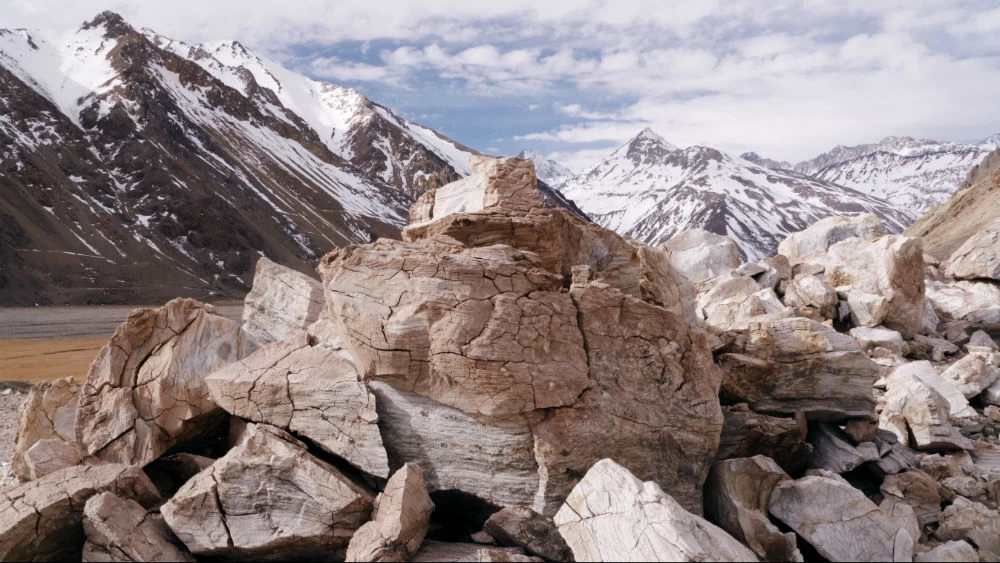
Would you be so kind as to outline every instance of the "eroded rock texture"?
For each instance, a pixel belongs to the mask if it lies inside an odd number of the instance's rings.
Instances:
[[[284,340],[267,345],[245,358],[215,371],[204,380],[214,402],[233,415],[255,422],[260,422],[283,428],[312,441],[328,452],[338,456],[371,475],[387,478],[389,474],[388,460],[377,425],[378,421],[374,396],[359,379],[359,373],[351,357],[335,342],[319,343],[317,337],[302,331]]]
[[[32,480],[57,470],[80,463],[74,428],[80,386],[67,377],[56,381],[39,383],[30,390],[18,411],[18,433],[11,463],[11,470],[22,482]]]
[[[518,547],[525,549],[527,553],[538,556],[547,561],[573,561],[573,555],[551,518],[540,514],[527,507],[521,506],[515,506],[504,508],[490,516],[482,529],[503,546]]]
[[[168,561],[191,562],[196,561],[172,533],[159,514],[152,513],[134,500],[120,497],[109,491],[90,498],[84,508],[83,526],[87,539],[83,551],[83,561],[126,562]]]
[[[755,554],[720,528],[700,517],[686,511],[654,482],[642,482],[627,470],[606,458],[595,464],[575,488],[554,518],[556,525],[578,561],[757,561]]]
[[[80,395],[75,424],[76,437],[84,463],[126,463],[144,465],[154,460],[174,445],[202,435],[226,414],[213,403],[203,379],[215,369],[244,357],[255,348],[255,343],[245,335],[236,323],[216,313],[214,307],[189,299],[175,299],[159,309],[144,308],[133,311],[93,362]]]
[[[75,466],[56,471],[31,482],[0,490],[0,561],[41,561],[80,560],[85,539],[82,523],[84,507],[89,498],[103,492],[111,492],[124,498],[134,499],[148,507],[160,500],[158,492],[139,467],[116,464],[97,466]]]
[[[355,532],[349,543],[346,556],[346,561],[406,561],[412,558],[420,548],[429,525],[429,521],[435,507],[428,494],[421,469],[416,464],[406,464],[390,478],[384,491],[376,498],[371,521],[365,524]]]
[[[324,305],[322,285],[319,281],[294,270],[279,265],[262,256],[257,262],[252,289],[244,299],[243,322],[242,329],[261,344],[282,340],[306,328],[318,319]]]
[[[850,238],[859,238],[865,240],[871,240],[884,234],[884,228],[879,218],[872,214],[862,214],[854,217],[831,217],[818,221],[805,230],[793,233],[786,238],[778,247],[778,253],[789,258],[794,263],[800,262],[802,258],[814,253],[827,251],[832,245]]]
[[[374,495],[353,482],[332,466],[312,456],[302,443],[277,428],[252,424],[247,430],[243,441],[209,467],[187,482],[161,509],[164,519],[180,540],[197,556],[254,558],[260,560],[279,560],[311,557],[316,553],[327,553],[334,557],[343,557],[351,536],[370,517]]]
[[[1000,221],[994,221],[967,239],[949,258],[946,274],[956,279],[989,279],[1000,282]]]
[[[699,283],[734,269],[740,266],[739,248],[730,238],[700,229],[692,229],[678,232],[668,240],[660,244],[658,248],[666,252],[674,269],[693,283]]]

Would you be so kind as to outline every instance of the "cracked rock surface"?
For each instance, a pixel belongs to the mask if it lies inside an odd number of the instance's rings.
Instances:
[[[209,467],[188,481],[161,509],[164,519],[180,540],[195,555],[227,558],[242,557],[264,560],[281,560],[308,557],[318,552],[342,559],[352,534],[370,518],[374,496],[365,488],[355,483],[331,465],[312,456],[303,444],[278,428],[258,424],[249,426],[242,442]]]
[[[39,383],[31,389],[18,411],[18,433],[11,463],[12,473],[23,482],[35,479],[59,469],[76,465],[80,462],[74,428],[80,386],[68,377],[56,381]]]
[[[525,506],[513,506],[504,508],[490,516],[482,529],[501,545],[522,548],[528,553],[542,558],[547,561],[573,561],[573,555],[551,518],[540,514]]]
[[[242,318],[244,331],[261,344],[282,340],[306,328],[318,319],[324,305],[322,285],[319,281],[299,272],[275,263],[262,256],[257,262],[251,291],[244,297],[244,308]]]
[[[84,463],[126,463],[143,465],[153,461],[174,445],[201,435],[225,415],[210,398],[204,379],[212,370],[244,357],[256,348],[256,343],[245,335],[238,324],[216,313],[214,307],[189,299],[176,299],[157,309],[144,308],[133,311],[93,362],[80,394],[75,426],[76,438]]]
[[[595,464],[573,490],[554,518],[555,523],[578,561],[757,561],[755,554],[719,527],[685,510],[655,483],[640,481],[626,469],[606,458]]]
[[[83,526],[87,539],[83,549],[83,562],[126,562],[163,561],[194,562],[194,558],[179,542],[158,514],[151,512],[133,500],[122,498],[109,491],[90,498],[84,508]]]
[[[145,506],[150,506],[160,500],[159,494],[152,483],[139,467],[116,464],[97,466],[75,466],[56,471],[30,482],[0,490],[0,561],[25,561],[80,560],[85,537],[82,525],[84,507],[89,498],[103,492],[112,492],[119,496],[136,500]]]
[[[411,559],[419,550],[429,526],[429,521],[435,507],[428,494],[420,467],[409,462],[396,472],[389,480],[384,491],[376,498],[371,520],[356,531],[349,544],[346,557],[346,561],[405,561]]]

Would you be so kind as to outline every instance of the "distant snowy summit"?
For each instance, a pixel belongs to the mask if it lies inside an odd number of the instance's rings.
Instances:
[[[541,180],[550,186],[557,187],[574,175],[570,169],[553,160],[547,158],[535,152],[528,150],[524,150],[515,156],[531,161],[535,166],[537,178]]]

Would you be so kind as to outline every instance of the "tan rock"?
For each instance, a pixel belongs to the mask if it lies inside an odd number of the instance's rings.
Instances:
[[[870,352],[879,347],[884,348],[897,355],[904,356],[909,352],[909,348],[899,332],[883,328],[856,327],[851,329],[849,333],[851,337],[855,339],[866,352]]]
[[[760,412],[793,414],[802,410],[810,420],[832,420],[870,416],[875,405],[871,386],[878,377],[881,368],[868,358],[854,340],[818,322],[802,318],[751,321],[744,327],[737,327],[731,332],[732,342],[721,350],[717,357],[725,373],[721,394],[732,401],[747,402],[751,409]]]
[[[730,271],[740,266],[739,250],[735,243],[727,237],[699,229],[680,231],[659,245],[660,249],[666,252],[674,269],[693,283],[696,284]]]
[[[180,540],[197,556],[252,558],[258,560],[282,560],[313,556],[317,553],[325,553],[332,557],[343,557],[351,536],[371,516],[373,494],[346,477],[332,466],[312,456],[303,444],[279,429],[263,425],[249,426],[243,442],[185,484],[161,509],[164,519]]]
[[[1000,287],[991,282],[973,281],[959,281],[952,283],[928,282],[926,288],[927,299],[931,302],[938,316],[945,320],[964,320],[978,322],[987,322],[987,332],[996,332],[996,317],[1000,308]]]
[[[243,323],[242,329],[258,342],[264,344],[282,340],[308,327],[318,319],[324,305],[322,285],[319,281],[299,272],[275,263],[262,256],[257,262],[252,289],[244,298]]]
[[[419,465],[407,463],[389,479],[384,491],[376,498],[371,521],[365,524],[355,532],[349,543],[346,556],[346,561],[407,561],[417,553],[427,532],[431,515],[435,507],[428,494]]]
[[[994,221],[967,239],[949,258],[945,274],[956,279],[989,279],[1000,281],[1000,236],[1000,221]]]
[[[374,396],[360,380],[360,373],[349,354],[334,342],[319,343],[317,338],[303,331],[284,340],[267,345],[244,359],[225,366],[205,378],[205,384],[215,403],[233,415],[255,422],[260,422],[283,428],[312,441],[328,452],[338,456],[365,472],[378,477],[387,478],[389,474],[388,460],[377,425],[378,421]]]
[[[36,479],[51,472],[78,464],[80,459],[77,449],[74,428],[80,386],[68,377],[56,381],[39,383],[31,389],[18,411],[18,432],[11,462],[12,473],[23,482]]]
[[[939,525],[933,535],[938,539],[944,541],[952,540],[971,539],[977,534],[986,534],[994,536],[1000,536],[1000,512],[989,508],[977,502],[959,496],[940,514]]]
[[[806,441],[807,433],[807,424],[804,416],[789,418],[774,417],[752,412],[745,403],[736,405],[723,407],[724,424],[715,461],[717,462],[727,459],[765,456],[774,460],[787,472],[796,473],[804,469],[813,452],[812,446]]]
[[[510,548],[490,547],[481,545],[465,543],[450,543],[426,540],[418,553],[411,561],[415,563],[471,562],[509,562],[513,563],[522,562],[542,562],[542,559],[526,555],[519,548]]]
[[[941,373],[942,379],[953,383],[966,399],[970,399],[980,394],[1000,379],[1000,354],[988,348],[969,347],[969,354],[954,363]]]
[[[859,238],[865,240],[871,240],[884,234],[884,228],[879,218],[872,214],[863,214],[853,217],[830,217],[818,221],[805,230],[791,234],[780,244],[778,250],[779,254],[788,257],[792,263],[799,262],[801,258],[814,253],[825,251],[838,242],[851,238]]]
[[[826,280],[830,286],[850,286],[857,291],[883,296],[888,303],[888,310],[883,321],[885,327],[898,331],[907,339],[918,333],[922,327],[925,301],[925,284],[923,272],[923,253],[921,240],[895,235],[887,235],[871,241],[856,239],[845,240],[829,247]]]
[[[769,510],[771,515],[790,527],[804,540],[814,547],[821,556],[832,561],[911,561],[915,540],[901,522],[884,512],[862,493],[843,480],[811,474],[798,480],[778,483],[772,493]]]
[[[194,562],[194,558],[179,542],[159,515],[148,512],[146,508],[133,500],[120,497],[109,491],[89,498],[83,510],[83,526],[87,539],[83,552],[83,561],[104,561],[127,562],[165,561]]]
[[[883,295],[858,290],[851,286],[842,286],[837,288],[840,292],[844,294],[851,311],[850,316],[853,325],[860,327],[875,327],[880,325],[885,319],[889,312],[889,301]]]
[[[114,464],[97,466],[75,466],[56,471],[30,482],[0,490],[0,561],[54,561],[78,558],[85,540],[82,522],[84,506],[88,499],[103,492],[112,492],[120,496],[137,500],[145,506],[150,506],[160,499],[156,489],[139,467]]]
[[[551,518],[540,514],[525,506],[504,507],[489,517],[484,526],[484,530],[502,546],[523,548],[528,554],[537,556],[547,561],[573,561],[573,554],[563,539]]]
[[[838,302],[837,292],[815,275],[796,277],[785,286],[784,304],[789,307],[809,307],[817,310],[822,318],[828,319],[832,318]]]
[[[756,555],[723,530],[700,517],[686,511],[654,482],[642,482],[627,470],[607,458],[595,464],[573,490],[554,519],[559,531],[572,550],[577,561],[624,561],[647,560],[688,561],[756,561]]]
[[[908,504],[913,508],[921,526],[937,522],[940,516],[942,499],[939,490],[939,486],[933,478],[918,469],[913,469],[885,477],[880,490],[885,498]]]
[[[923,553],[916,554],[914,558],[915,563],[951,562],[960,563],[979,560],[976,550],[968,543],[964,541],[950,541],[939,545]]]
[[[245,335],[236,323],[216,313],[214,307],[189,299],[176,299],[159,309],[138,309],[133,311],[98,355],[89,371],[87,381],[81,389],[75,427],[76,437],[84,463],[122,462],[143,465],[154,460],[174,445],[201,436],[226,414],[212,402],[203,379],[215,369],[244,357],[255,348],[255,343]]]
[[[824,469],[836,473],[846,473],[855,469],[865,463],[876,462],[881,458],[877,448],[871,443],[863,443],[856,446],[852,444],[849,436],[837,427],[823,423],[814,423],[810,429],[809,434],[809,442],[813,445],[814,453],[810,462],[810,467]]]
[[[708,520],[716,524],[752,549],[764,561],[803,561],[802,555],[797,548],[795,534],[781,532],[768,520],[767,513],[774,485],[791,478],[772,460],[762,455],[751,458],[735,459],[720,462],[713,466],[705,486],[705,515]]]
[[[887,379],[887,392],[885,396],[885,405],[880,415],[879,426],[893,432],[902,443],[918,449],[934,450],[939,449],[971,449],[973,444],[949,423],[950,408],[946,399],[928,382],[938,377],[929,362],[914,362],[896,368]],[[913,443],[909,440],[912,434]]]

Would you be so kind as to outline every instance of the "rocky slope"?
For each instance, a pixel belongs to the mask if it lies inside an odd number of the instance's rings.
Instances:
[[[779,255],[741,265],[734,242],[706,231],[686,231],[657,249],[629,239],[548,203],[527,160],[475,157],[468,177],[427,192],[414,204],[402,241],[388,239],[336,249],[321,261],[322,282],[265,260],[259,264],[241,326],[191,298],[134,311],[97,356],[82,386],[67,379],[33,386],[18,413],[18,434],[9,466],[18,483],[0,487],[0,560],[249,560],[700,561],[874,561],[993,560],[1000,557],[1000,437],[1000,227],[979,231],[963,244],[943,270],[925,260],[920,239],[886,233],[877,215],[827,218],[781,242]]]
[[[248,289],[254,261],[261,253],[299,270],[311,271],[320,255],[331,248],[396,235],[415,196],[424,189],[454,180],[466,173],[469,150],[400,117],[351,90],[316,82],[282,69],[234,43],[189,47],[147,31],[137,31],[115,14],[106,12],[64,37],[49,38],[24,30],[0,30],[0,300],[0,304],[119,302],[146,302],[180,294],[202,297],[240,296]]]
[[[550,186],[557,188],[574,175],[570,169],[556,162],[530,150],[522,150],[516,157],[531,161],[535,167],[536,172],[538,179]]]
[[[791,170],[775,170],[701,145],[679,150],[648,128],[617,149],[606,159],[588,171],[569,180],[560,187],[561,192],[575,202],[599,224],[646,243],[658,243],[685,229],[700,228],[730,237],[736,241],[742,255],[753,260],[774,254],[780,241],[791,232],[803,229],[817,220],[830,216],[871,212],[880,216],[891,231],[900,231],[910,223],[907,214],[882,200],[830,182],[815,179]]]

